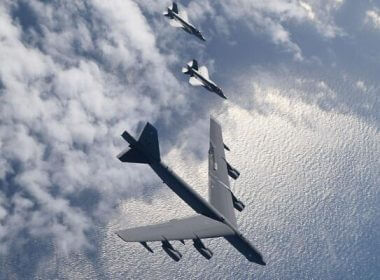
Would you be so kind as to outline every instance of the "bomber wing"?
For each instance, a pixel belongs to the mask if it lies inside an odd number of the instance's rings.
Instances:
[[[207,217],[201,215],[197,215],[186,218],[170,220],[170,221],[159,224],[150,225],[128,229],[123,230],[116,232],[120,238],[127,242],[141,242],[160,241],[181,240],[209,238],[223,237],[224,236],[233,235],[234,233],[229,227],[222,223]]]
[[[236,225],[236,219],[234,211],[232,194],[230,188],[228,175],[227,164],[225,157],[224,146],[221,127],[213,118],[210,118],[210,136],[209,159],[209,200],[211,204],[229,220],[232,224]]]

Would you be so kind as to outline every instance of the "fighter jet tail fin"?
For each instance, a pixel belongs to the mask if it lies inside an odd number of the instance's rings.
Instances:
[[[187,63],[187,65],[195,70],[198,70],[198,64],[197,60],[194,59],[192,60],[191,61]]]
[[[191,74],[192,76],[191,72],[191,69],[196,70],[197,72],[198,68],[198,62],[194,59],[190,61],[186,64],[186,66],[182,68],[182,73],[187,74]]]
[[[121,136],[130,144],[130,148],[124,151],[117,156],[119,160],[123,162],[144,163],[149,163],[154,160],[156,161],[160,161],[160,154],[158,136],[157,131],[155,127],[149,123],[147,123],[144,128],[137,142],[126,130]]]
[[[176,3],[174,2],[173,1],[172,5],[167,8],[167,11],[164,12],[163,15],[172,19],[173,19],[173,17],[172,13],[179,14],[178,7]]]
[[[171,6],[171,7],[168,8],[171,9],[174,13],[178,14],[179,10],[178,12],[178,6],[176,2],[173,2]]]

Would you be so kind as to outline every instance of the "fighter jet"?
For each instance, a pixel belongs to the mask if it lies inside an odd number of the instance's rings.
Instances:
[[[174,2],[173,3],[169,8],[168,6],[167,12],[164,12],[164,16],[170,18],[170,25],[174,27],[181,28],[190,34],[194,35],[198,38],[203,41],[205,41],[204,37],[203,36],[200,31],[191,24],[190,24],[187,13],[183,10],[179,11],[178,9],[178,5]]]
[[[204,66],[198,67],[198,63],[194,58],[193,60],[187,63],[186,67],[182,67],[182,73],[186,74],[191,76],[189,80],[189,83],[194,86],[202,86],[208,90],[215,93],[221,97],[225,99],[227,99],[223,92],[209,77],[208,70],[206,66]]]
[[[175,261],[179,261],[182,257],[181,253],[173,247],[170,241],[181,241],[184,245],[184,240],[192,240],[195,248],[204,258],[209,259],[213,256],[213,252],[203,244],[202,239],[223,237],[234,247],[250,261],[261,265],[265,265],[262,255],[258,251],[242,234],[238,229],[234,208],[241,212],[244,208],[244,204],[235,197],[230,188],[228,174],[235,179],[239,176],[239,172],[227,163],[224,150],[229,148],[223,143],[221,126],[211,117],[210,122],[210,143],[208,155],[209,201],[204,199],[166,165],[161,161],[157,131],[153,125],[147,123],[137,141],[127,132],[123,132],[122,136],[129,144],[129,148],[118,155],[118,159],[123,162],[148,164],[164,183],[192,208],[198,214],[185,218],[171,220],[163,223],[132,228],[118,231],[117,235],[126,242],[139,242],[150,252],[154,253],[147,243],[156,241],[161,242],[163,250]]]

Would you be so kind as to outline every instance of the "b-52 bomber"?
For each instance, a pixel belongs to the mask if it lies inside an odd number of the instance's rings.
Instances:
[[[225,99],[227,99],[220,87],[217,86],[209,77],[209,75],[208,70],[206,66],[203,66],[199,67],[198,64],[197,60],[193,59],[193,60],[187,63],[185,67],[182,68],[182,73],[187,74],[185,75],[190,75],[189,83],[194,86],[202,86],[208,90],[215,93],[221,97]]]
[[[170,18],[170,25],[174,27],[181,28],[190,34],[194,35],[198,38],[203,41],[206,41],[200,31],[191,24],[190,24],[187,13],[183,10],[179,11],[178,6],[174,1],[171,6],[167,8],[167,12],[164,12],[164,16]]]
[[[137,141],[126,131],[121,135],[129,144],[129,148],[118,155],[118,159],[123,162],[148,164],[164,183],[192,208],[198,214],[187,218],[171,220],[167,222],[122,230],[117,232],[118,237],[127,242],[140,242],[148,251],[153,252],[146,242],[158,241],[162,243],[162,248],[173,260],[178,261],[182,258],[181,253],[173,247],[170,241],[179,241],[183,243],[187,240],[192,240],[194,248],[208,260],[213,256],[213,252],[203,244],[202,239],[223,237],[234,247],[250,261],[261,265],[265,265],[262,255],[258,251],[242,234],[238,229],[234,208],[241,212],[244,208],[244,204],[236,198],[230,189],[228,174],[235,179],[239,176],[239,172],[226,162],[224,149],[229,148],[223,143],[221,126],[211,117],[210,122],[210,143],[208,155],[209,202],[202,197],[161,161],[157,130],[151,124],[147,123]]]

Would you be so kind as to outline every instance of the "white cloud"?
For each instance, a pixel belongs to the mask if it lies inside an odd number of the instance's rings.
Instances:
[[[311,20],[314,20],[316,16],[311,6],[305,2],[301,1],[299,2],[301,6],[301,7],[305,9],[307,11],[308,15]]]
[[[125,278],[126,272],[130,276],[171,277],[205,265],[204,261],[190,245],[185,251],[183,270],[174,269],[169,259],[161,252],[145,259],[140,244],[125,244],[113,234],[115,230],[192,213],[169,189],[161,187],[149,167],[121,164],[115,157],[126,144],[119,136],[124,129],[134,132],[141,121],[165,118],[167,123],[174,124],[172,113],[190,112],[191,95],[169,70],[185,62],[177,51],[190,44],[199,57],[206,47],[184,35],[184,39],[163,20],[144,17],[142,12],[161,15],[163,5],[157,0],[130,1],[56,2],[26,1],[38,25],[38,30],[23,29],[20,23],[9,15],[18,4],[7,0],[0,3],[0,84],[3,88],[0,93],[0,175],[0,179],[0,254],[4,254],[25,231],[33,238],[53,239],[55,257],[43,257],[35,273],[42,278],[80,278],[84,274],[91,278]],[[314,260],[324,279],[329,278],[330,264],[327,268],[314,257],[332,255],[338,249],[333,241],[326,249],[326,238],[338,242],[351,234],[360,235],[362,223],[353,222],[352,217],[360,211],[358,202],[364,194],[367,204],[374,196],[372,186],[379,158],[376,128],[350,113],[353,106],[336,102],[337,94],[326,81],[300,78],[290,88],[280,84],[290,77],[277,73],[247,79],[253,88],[233,90],[249,94],[236,106],[228,100],[220,110],[212,111],[223,123],[224,136],[233,152],[226,154],[243,174],[233,189],[247,204],[247,212],[239,218],[244,232],[255,232],[255,236],[248,236],[271,260],[271,268],[258,271],[256,266],[239,271],[241,256],[221,240],[206,241],[215,251],[213,277],[222,278],[232,271],[245,280],[254,274],[271,279],[279,278],[294,260],[294,255]],[[330,38],[342,34],[334,21],[334,14],[344,1],[249,1],[242,0],[217,3],[207,1],[189,3],[190,18],[200,27],[209,17],[216,25],[203,28],[221,29],[223,34],[232,33],[230,27],[240,20],[255,32],[268,34],[272,41],[302,60],[302,48],[294,42],[287,24],[313,24],[323,37]],[[181,131],[176,140],[177,145],[164,157],[172,167],[203,195],[207,195],[207,158],[208,119],[200,119]],[[107,236],[100,240],[99,260],[91,262],[81,249],[90,245],[87,233],[94,225],[94,219],[108,219],[121,202],[122,215],[111,221],[105,230],[97,228],[96,234]],[[82,209],[89,203],[81,200],[88,189],[100,194],[90,210]],[[320,226],[335,226],[338,219],[345,228],[334,237],[327,229],[319,232]],[[311,272],[307,263],[300,263],[296,271]],[[234,259],[234,263],[219,268],[221,259]],[[352,171],[347,180],[340,181],[346,169]],[[149,188],[150,197],[138,198]],[[320,220],[315,211],[326,215],[326,220]],[[356,239],[341,246],[347,251],[346,244],[358,244]],[[64,256],[73,251],[81,251],[78,255]],[[9,272],[14,264],[4,263]],[[336,110],[324,110],[324,104]]]
[[[11,17],[12,11],[21,4],[4,0],[0,5],[0,79],[3,87],[0,97],[0,141],[2,152],[0,163],[0,174],[2,178],[7,174],[9,179],[2,179],[1,183],[4,188],[11,190],[0,202],[1,227],[0,232],[1,251],[7,250],[23,231],[35,237],[50,236],[60,250],[67,253],[89,245],[86,233],[93,225],[93,217],[100,219],[107,217],[121,197],[141,193],[141,185],[151,181],[151,176],[138,176],[143,168],[122,165],[115,157],[126,145],[119,136],[124,129],[132,130],[136,128],[140,120],[154,121],[158,118],[166,115],[169,121],[171,111],[186,112],[188,105],[182,88],[170,70],[172,59],[161,52],[157,46],[155,35],[147,23],[138,5],[132,1],[117,0],[107,4],[102,1],[87,3],[53,3],[37,1],[29,1],[23,4],[36,21],[34,29],[23,29],[22,22]],[[92,189],[100,194],[101,198],[94,207],[92,213],[83,212],[82,206],[73,205],[71,197],[77,197],[84,189]]]
[[[365,83],[362,81],[360,80],[356,82],[356,84],[357,88],[361,90],[362,91],[367,91],[367,87]]]
[[[374,10],[369,10],[366,12],[365,21],[368,24],[372,25],[374,28],[379,29],[380,29],[380,13],[378,9],[372,9]]]
[[[341,7],[342,1],[329,0],[319,1],[310,0],[306,1],[292,1],[280,0],[260,1],[238,0],[239,1],[224,0],[217,3],[214,2],[202,1],[202,4],[192,2],[188,7],[191,13],[200,21],[204,21],[207,15],[214,21],[216,33],[220,27],[223,34],[229,34],[229,30],[235,21],[243,22],[255,33],[263,33],[268,34],[274,43],[283,47],[288,51],[293,54],[295,59],[299,60],[303,59],[302,51],[298,44],[293,41],[291,32],[287,26],[288,23],[294,23],[299,24],[308,23],[312,24],[321,35],[327,38],[331,38],[342,35],[343,31],[335,24],[334,19],[335,12]],[[228,19],[228,24],[223,24],[219,27],[219,17]]]

